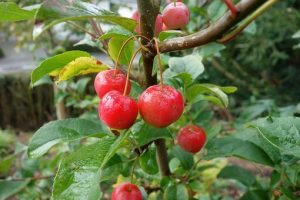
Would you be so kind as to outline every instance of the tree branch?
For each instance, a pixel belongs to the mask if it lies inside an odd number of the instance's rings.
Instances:
[[[239,12],[238,16],[235,18],[232,17],[230,11],[225,13],[219,20],[205,29],[201,30],[200,31],[190,35],[182,37],[178,37],[162,42],[159,44],[161,52],[167,52],[186,49],[200,46],[216,40],[222,37],[224,33],[225,33],[233,27],[239,22],[245,18],[251,13],[265,3],[268,0],[243,0],[236,6]]]
[[[160,0],[153,1],[147,0],[137,0],[138,7],[140,15],[140,20],[141,34],[147,38],[152,39],[154,35],[155,24],[156,18],[159,12]],[[152,76],[152,72],[153,62],[155,54],[143,50],[142,53],[143,57],[144,71],[146,79],[146,83],[145,86],[148,87],[157,83],[157,79],[156,76]],[[142,38],[142,44],[146,46],[149,42],[147,39]]]
[[[159,0],[137,0],[140,17],[140,21],[141,31],[142,35],[148,38],[148,39],[152,39],[154,35],[156,16],[158,15],[161,1]],[[159,139],[155,141],[157,153],[157,161],[159,166],[160,172],[162,176],[169,176],[170,172],[168,162],[167,152],[164,139]],[[154,58],[157,52],[153,53],[143,50],[142,52],[145,75],[146,80],[145,87],[148,87],[152,85],[157,84],[157,80],[156,76],[152,76],[152,71]],[[149,40],[142,38],[142,45],[149,45]]]

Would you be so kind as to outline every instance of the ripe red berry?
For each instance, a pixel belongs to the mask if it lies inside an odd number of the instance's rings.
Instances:
[[[163,11],[162,16],[163,14],[163,22],[168,28],[169,29],[179,29],[184,27],[188,24],[189,20],[189,10],[185,4],[181,2],[176,2],[175,5],[172,3],[168,4]]]
[[[110,91],[111,91],[115,90],[120,92],[123,93],[125,88],[126,82],[126,76],[121,70],[117,70],[114,69],[110,70],[106,70],[98,73],[94,81],[94,87],[96,92],[99,97],[100,98],[101,98],[107,93]],[[129,79],[128,81],[128,85],[127,94],[129,94],[131,89],[131,85]]]
[[[158,14],[156,18],[155,27],[155,31],[154,33],[156,37],[162,30],[163,24],[163,22],[162,15]],[[140,26],[140,16],[138,11],[135,11],[132,15],[132,17],[131,18],[138,22],[138,24],[135,30],[136,32],[140,34],[141,33]]]
[[[138,187],[136,185],[129,183],[123,183],[114,188],[114,189],[112,193],[112,197],[111,200],[141,200],[143,199],[142,194]]]
[[[191,153],[196,153],[201,150],[201,149],[205,143],[206,139],[206,135],[205,131],[201,128],[195,125],[188,125],[186,126],[181,128],[177,136],[177,142],[182,149]]]
[[[182,94],[178,91],[172,87],[164,84],[162,88],[161,85],[155,85],[148,88],[143,92],[139,98],[138,105],[140,113],[145,122],[155,127],[167,127],[172,123],[178,120],[183,112],[184,106],[184,100]]]
[[[113,129],[127,129],[132,126],[136,119],[138,114],[138,106],[134,99],[128,96],[124,96],[123,94],[118,91],[111,91],[106,94],[100,102],[99,104],[98,111],[100,119],[108,126]]]

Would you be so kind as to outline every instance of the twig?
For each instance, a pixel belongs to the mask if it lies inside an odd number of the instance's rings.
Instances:
[[[76,28],[77,28],[90,35],[93,39],[97,39],[97,36],[94,34],[83,28],[75,23],[68,21],[67,23],[75,27]]]

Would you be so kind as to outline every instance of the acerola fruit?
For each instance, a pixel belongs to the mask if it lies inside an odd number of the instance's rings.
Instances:
[[[98,73],[94,81],[94,87],[96,92],[99,97],[100,98],[101,98],[107,93],[110,91],[111,91],[115,90],[120,92],[123,93],[125,88],[126,82],[126,75],[120,70],[110,69],[112,70],[106,70]],[[128,87],[126,94],[129,94],[131,89],[131,85],[129,79],[127,87]]]
[[[159,128],[168,126],[179,119],[183,112],[184,108],[184,100],[182,94],[174,88],[170,86],[166,85],[160,86],[162,85],[155,85],[146,89],[141,95],[138,102],[139,111],[141,115],[145,122],[155,127]]]
[[[156,37],[162,30],[163,26],[163,22],[162,15],[158,14],[156,18],[155,27],[155,31],[154,33]],[[135,11],[132,16],[131,18],[138,22],[138,24],[135,30],[135,32],[139,33],[139,34],[141,33],[140,24],[140,16],[138,11]]]
[[[169,29],[179,29],[184,27],[188,24],[189,20],[189,15],[190,15],[188,7],[183,3],[181,2],[176,2],[175,4],[173,3],[168,4],[163,11],[162,15],[163,17],[163,22],[168,28]]]
[[[138,23],[136,27],[135,32],[140,33],[141,32],[140,29],[140,18],[139,13],[136,9],[136,11],[133,12],[135,13],[133,13],[131,18],[137,22]]]
[[[123,94],[118,91],[111,91],[104,95],[104,96],[100,102],[99,105],[98,109],[99,117],[106,125],[113,129],[117,129],[121,130],[123,129],[127,129],[132,126],[136,119],[138,114],[138,106],[134,99],[128,96],[124,96]]]
[[[177,136],[177,142],[180,147],[186,151],[190,152],[191,153],[196,153],[201,150],[201,149],[205,143],[206,139],[206,134],[204,130],[202,128],[195,125],[188,125],[186,126],[181,128]]]
[[[138,187],[136,185],[129,183],[123,183],[114,188],[114,189],[112,193],[112,197],[111,200],[141,200],[143,199],[142,194]]]

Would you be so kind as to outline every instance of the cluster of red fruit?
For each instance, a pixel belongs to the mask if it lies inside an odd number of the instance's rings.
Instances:
[[[166,127],[178,120],[183,112],[184,106],[184,102],[182,94],[171,86],[165,85],[155,85],[148,88],[140,95],[138,102],[137,102],[132,98],[126,95],[130,93],[131,85],[129,80],[127,80],[126,75],[120,70],[108,70],[98,73],[94,82],[95,89],[101,101],[100,101],[98,110],[100,119],[111,128],[121,130],[130,128],[135,121],[139,112],[146,123],[158,128]]]
[[[168,126],[179,119],[183,112],[184,108],[184,100],[182,94],[173,87],[166,85],[155,85],[148,88],[141,94],[137,103],[132,97],[126,96],[130,93],[131,87],[130,82],[122,71],[117,69],[113,69],[100,72],[97,75],[94,82],[94,86],[97,94],[101,100],[98,109],[99,116],[102,121],[111,128],[121,130],[130,128],[134,123],[139,113],[145,122],[150,125],[159,128],[167,127]],[[193,125],[188,125],[182,128],[181,128],[177,137],[177,141],[181,148],[189,152],[194,153],[200,151],[205,142],[206,137],[204,132],[200,127]]]
[[[183,1],[178,0],[175,3],[169,0],[169,3],[165,8],[162,13],[162,14],[157,15],[155,25],[155,30],[154,34],[157,36],[161,31],[172,30],[180,29],[184,27],[188,24],[189,20],[189,15],[190,15],[188,7],[183,3],[181,2]],[[138,23],[138,25],[135,31],[140,34],[140,22],[139,24],[140,19],[140,15],[138,11],[135,11],[132,16],[132,19],[136,20]]]

